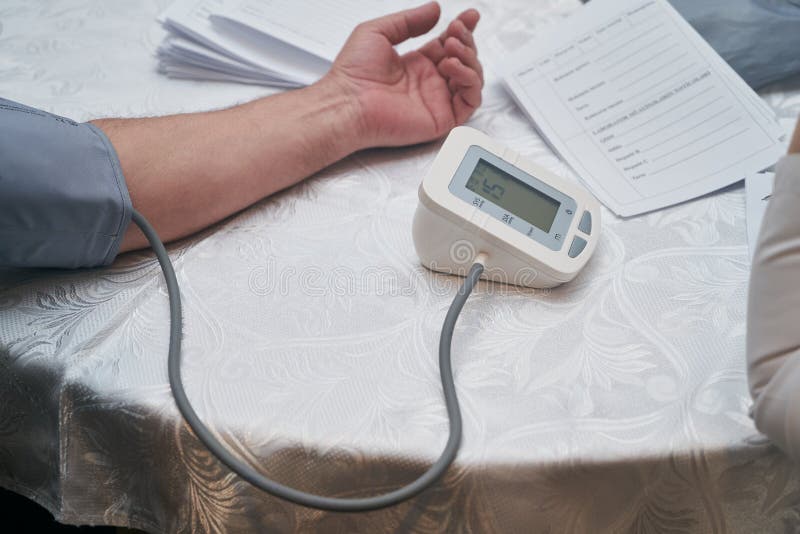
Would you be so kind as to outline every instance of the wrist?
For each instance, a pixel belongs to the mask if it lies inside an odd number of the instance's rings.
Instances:
[[[309,104],[309,109],[314,109],[312,121],[317,125],[332,144],[331,150],[338,154],[338,159],[370,146],[368,141],[369,137],[362,107],[354,90],[348,84],[329,74],[317,82],[301,90]]]

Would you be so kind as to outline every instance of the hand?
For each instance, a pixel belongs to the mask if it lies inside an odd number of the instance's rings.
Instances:
[[[392,47],[410,38],[425,34],[434,27],[440,17],[440,7],[435,1],[419,7],[389,15],[363,23],[354,30],[336,59],[330,71],[321,82],[335,85],[352,98],[359,121],[359,147],[407,145],[433,140],[449,132],[453,127],[464,123],[480,104],[483,75],[472,33],[479,19],[479,13],[473,9],[465,11],[454,20],[443,34],[416,50],[400,56]]]

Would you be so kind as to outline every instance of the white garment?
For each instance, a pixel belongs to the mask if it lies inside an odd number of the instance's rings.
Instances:
[[[754,401],[752,412],[757,428],[768,436],[796,461],[800,459],[800,286],[800,162],[800,153],[784,157],[777,165],[774,190],[765,214],[753,262],[750,283],[748,308],[747,349],[749,384]]]

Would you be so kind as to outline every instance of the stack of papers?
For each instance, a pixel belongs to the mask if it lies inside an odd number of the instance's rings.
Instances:
[[[157,18],[169,33],[158,49],[159,71],[173,78],[231,81],[283,87],[296,87],[311,84],[325,74],[354,27],[361,22],[407,7],[409,2],[339,0],[335,2],[320,0],[293,1],[289,0],[177,0]]]
[[[605,205],[620,216],[632,216],[685,201],[737,182],[774,164],[781,154],[783,132],[772,111],[665,0],[593,0],[559,25],[507,57],[500,68],[507,88],[547,141]]]

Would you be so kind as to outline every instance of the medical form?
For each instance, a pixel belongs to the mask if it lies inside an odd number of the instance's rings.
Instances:
[[[676,11],[664,0],[594,0],[549,32],[510,55],[502,66],[503,78],[510,92],[554,149],[608,208],[622,216],[632,216],[694,198],[736,182],[773,164],[780,157],[782,131],[773,114],[760,99]]]

